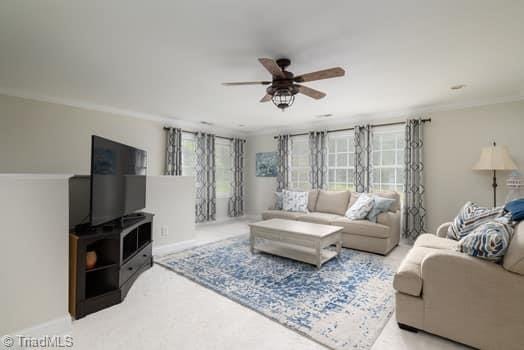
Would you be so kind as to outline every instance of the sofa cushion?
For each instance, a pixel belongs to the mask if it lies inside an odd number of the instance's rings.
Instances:
[[[262,218],[263,220],[267,220],[277,218],[282,219],[295,220],[301,216],[305,214],[304,213],[296,212],[291,212],[280,210],[267,210],[262,213]]]
[[[308,192],[291,191],[285,190],[283,192],[283,210],[288,211],[306,213],[308,212],[308,200],[309,196]]]
[[[344,227],[343,232],[345,233],[357,235],[377,238],[386,239],[390,237],[390,231],[389,227],[381,224],[373,223],[367,220],[351,220],[346,217],[339,217],[331,222],[332,225]]]
[[[367,194],[362,194],[354,204],[346,210],[345,216],[351,220],[360,220],[365,219],[370,212],[373,208],[374,204],[374,197]]]
[[[423,247],[413,247],[404,258],[394,278],[393,286],[397,291],[414,296],[420,296],[422,291],[423,282],[421,274],[421,266],[423,261],[426,257],[434,252],[438,252],[438,249]]]
[[[388,212],[390,208],[395,202],[395,200],[390,198],[381,197],[377,195],[373,195],[373,206],[367,216],[367,219],[372,222],[377,222],[377,216],[382,213]]]
[[[348,207],[350,195],[350,191],[327,191],[321,190],[318,195],[316,206],[316,212],[331,213],[331,214],[344,215]]]
[[[282,210],[283,208],[283,192],[274,192],[274,204],[272,209],[277,210]]]
[[[458,245],[457,241],[445,238],[442,238],[432,234],[427,233],[419,236],[414,243],[414,247],[424,247],[429,248],[449,250],[456,251]]]
[[[314,189],[309,191],[308,202],[308,211],[312,212],[316,211],[316,205],[318,197],[319,191],[318,189]]]
[[[332,221],[336,220],[341,217],[341,216],[334,214],[325,213],[317,212],[313,212],[311,213],[303,214],[296,219],[299,221],[301,221],[314,223],[330,225]]]
[[[381,192],[373,192],[372,194],[385,198],[392,199],[396,200],[395,201],[390,207],[388,211],[395,212],[399,210],[400,210],[400,195],[398,192],[392,191],[383,191]],[[348,207],[350,208],[358,199],[361,193],[355,192],[351,192],[351,195]]]
[[[507,251],[513,231],[512,227],[508,223],[504,222],[490,221],[478,227],[469,234],[461,239],[458,244],[460,251],[472,256],[487,260],[495,261],[497,262],[501,260]]]
[[[503,267],[507,270],[524,276],[524,222],[519,224],[515,227],[513,236],[510,242],[510,244],[506,253],[503,260]]]

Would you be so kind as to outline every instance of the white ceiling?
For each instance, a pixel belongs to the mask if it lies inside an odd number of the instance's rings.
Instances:
[[[524,0],[425,0],[369,1],[337,0],[327,1],[171,0],[86,0],[82,1],[12,0],[0,2],[0,89],[126,110],[189,121],[208,121],[222,127],[237,129],[239,124],[247,125],[241,130],[251,131],[314,122],[318,114],[333,113],[336,120],[360,120],[380,115],[409,112],[451,104],[481,103],[490,100],[524,95]],[[288,57],[293,61],[289,69],[297,74],[340,65],[348,71],[346,77],[306,84],[329,94],[318,102],[300,94],[289,111],[281,112],[270,103],[258,103],[264,92],[263,86],[224,87],[219,84],[224,81],[265,80],[270,76],[257,61],[258,57]],[[449,86],[466,83],[467,89],[451,91]]]

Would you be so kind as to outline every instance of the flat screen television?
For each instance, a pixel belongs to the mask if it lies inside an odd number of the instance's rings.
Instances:
[[[91,160],[91,189],[90,212],[90,225],[97,226],[121,218],[146,207],[146,185],[147,153],[142,150],[93,135],[92,139]]]

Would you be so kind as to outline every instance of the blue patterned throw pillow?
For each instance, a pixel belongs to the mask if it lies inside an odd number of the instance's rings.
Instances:
[[[374,204],[373,202],[373,207],[369,213],[368,212],[367,219],[371,222],[376,223],[377,221],[377,216],[382,213],[388,211],[395,201],[395,199],[391,199],[382,197],[375,195],[373,196]]]
[[[472,256],[496,262],[500,261],[504,256],[508,248],[513,231],[512,227],[502,219],[498,221],[494,220],[482,224],[475,229],[469,234],[460,240],[458,246],[458,250]]]
[[[346,211],[345,216],[351,220],[358,220],[365,219],[371,210],[373,209],[374,201],[373,197],[366,193],[361,193],[356,202]]]
[[[481,225],[494,219],[502,214],[503,209],[502,207],[490,208],[481,207],[472,202],[467,202],[463,207],[448,229],[447,237],[454,240],[459,240],[471,233],[474,230]]]
[[[309,192],[303,192],[291,191],[283,190],[283,210],[287,211],[298,212],[308,212],[307,208],[308,202]]]

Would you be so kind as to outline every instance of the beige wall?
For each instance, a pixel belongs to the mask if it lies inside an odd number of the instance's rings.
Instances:
[[[507,145],[514,160],[524,173],[524,101],[515,102],[426,114],[433,121],[425,126],[425,169],[427,224],[428,230],[434,231],[439,224],[452,219],[465,201],[471,200],[487,206],[492,204],[491,174],[483,172],[475,172],[470,169],[478,159],[481,147],[488,146],[493,140],[500,144]],[[272,193],[276,187],[275,178],[260,178],[255,176],[255,153],[260,152],[276,151],[276,142],[271,135],[256,135],[248,138],[247,202],[247,213],[253,215],[258,214],[272,204]],[[507,174],[499,174],[498,204],[501,204],[507,193],[505,182]]]
[[[52,322],[67,325],[70,321],[68,310],[68,176],[24,175],[0,175],[0,208],[2,227],[0,234],[0,246],[2,250],[0,257],[0,335],[21,331],[42,323]]]
[[[148,151],[148,175],[163,175],[165,136],[162,123],[62,105],[0,95],[0,173],[57,173],[90,174],[90,155],[91,135],[95,134]]]
[[[470,200],[486,206],[492,205],[492,175],[488,172],[479,172],[470,170],[479,158],[481,147],[488,146],[494,141],[501,145],[507,145],[513,158],[520,170],[524,174],[524,101],[500,104],[429,114],[433,121],[426,127],[425,148],[425,180],[427,192],[426,199],[426,205],[428,212],[428,228],[434,230],[441,223],[452,219],[465,201]],[[506,183],[507,173],[498,175],[498,204],[502,204],[507,193]]]
[[[160,175],[164,174],[165,150],[165,133],[163,129],[163,123],[97,111],[15,97],[0,95],[0,173],[57,173],[90,174],[90,157],[91,135],[95,134],[148,151],[148,175]],[[227,220],[228,198],[217,198],[217,220]]]
[[[276,189],[276,177],[256,177],[255,164],[256,166],[256,153],[263,152],[272,152],[277,150],[277,142],[274,140],[273,135],[260,135],[247,138],[246,161],[246,189],[245,193],[246,209],[246,213],[250,215],[258,215],[263,211],[273,205],[273,194]]]

